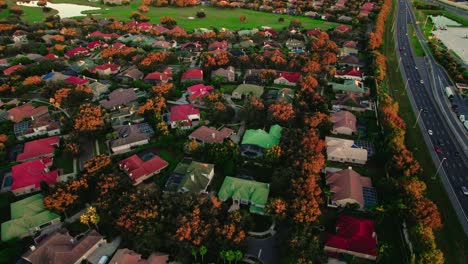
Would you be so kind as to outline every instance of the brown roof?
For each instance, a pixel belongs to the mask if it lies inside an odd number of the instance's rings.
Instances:
[[[166,264],[168,259],[168,255],[167,254],[156,252],[158,253],[152,253],[147,260],[141,258],[141,254],[139,254],[129,249],[125,248],[126,249],[120,249],[116,252],[114,256],[109,262],[109,264]]]
[[[346,127],[352,130],[352,131],[356,131],[356,117],[351,112],[347,111],[339,111],[341,112],[336,112],[331,115],[331,120],[334,124],[333,126],[333,130],[337,129],[341,127]]]
[[[22,258],[34,264],[38,263],[39,264],[45,263],[50,264],[59,264],[74,263],[82,257],[86,253],[92,249],[92,248],[104,238],[99,233],[93,230],[79,241],[75,241],[74,238],[67,233],[63,233],[57,232],[50,236],[40,243],[34,251],[29,251],[22,256]]]
[[[126,125],[118,127],[114,130],[119,134],[119,138],[112,141],[111,142],[110,144],[112,148],[121,146],[149,139],[149,135],[140,131],[140,128],[138,124],[133,124],[135,125]]]
[[[45,106],[34,107],[31,102],[29,102],[25,104],[8,110],[8,118],[14,122],[16,122],[14,123],[20,122],[25,118],[30,118],[31,116],[35,116],[35,117],[39,116],[48,112],[48,108],[49,107]]]
[[[332,199],[333,201],[337,201],[345,199],[352,199],[358,202],[362,208],[364,206],[363,187],[372,188],[372,183],[370,178],[361,176],[360,174],[349,168],[347,169],[332,173],[328,173],[326,176],[326,181],[329,186],[330,184],[330,189],[333,194]]]
[[[210,127],[202,126],[197,129],[190,134],[190,137],[200,140],[206,143],[221,143],[228,137],[233,133],[232,129],[226,128],[226,127],[220,130],[220,131]]]
[[[124,104],[137,100],[136,92],[132,89],[127,89],[119,88],[119,89],[112,91],[108,96],[108,100],[101,100],[100,102],[103,107],[109,109]]]

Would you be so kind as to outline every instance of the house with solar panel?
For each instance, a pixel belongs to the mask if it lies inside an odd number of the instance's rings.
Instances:
[[[364,165],[367,161],[368,155],[368,151],[365,149],[356,145],[353,140],[344,139],[340,138],[332,137],[326,137],[325,139],[327,147],[327,160],[332,161],[343,163],[351,163]]]
[[[280,140],[282,127],[278,125],[272,125],[268,133],[262,129],[250,129],[246,130],[241,143],[241,151],[244,156],[251,158],[255,158],[263,156],[265,150],[279,144]]]
[[[330,187],[331,195],[328,199],[328,206],[333,208],[342,207],[346,207],[354,204],[358,205],[359,210],[363,210],[368,209],[377,204],[377,197],[376,192],[372,185],[372,180],[368,177],[361,176],[361,175],[352,169],[352,167],[345,169],[333,172],[327,172],[326,177],[326,184]]]
[[[44,207],[42,194],[37,194],[10,204],[11,212],[11,220],[5,222],[1,224],[1,237],[2,241],[7,241],[12,239],[26,237],[40,231],[46,227],[51,225],[60,223],[60,215],[47,211]]]
[[[228,212],[234,211],[240,209],[240,205],[244,205],[249,206],[249,211],[252,213],[261,214],[265,214],[265,206],[267,202],[269,193],[269,184],[250,180],[227,176],[224,181],[218,193],[218,197],[221,201],[225,201],[232,197],[233,203]]]
[[[214,164],[203,163],[194,161],[189,159],[185,159],[180,162],[169,177],[165,185],[165,189],[168,191],[191,192],[194,193],[207,193],[207,189],[210,183],[214,176]]]

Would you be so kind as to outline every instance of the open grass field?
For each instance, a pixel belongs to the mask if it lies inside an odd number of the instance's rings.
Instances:
[[[190,31],[196,28],[209,28],[213,27],[222,28],[226,28],[234,30],[239,29],[250,29],[254,27],[265,26],[269,26],[278,30],[288,26],[291,20],[296,19],[301,20],[303,28],[309,29],[318,27],[325,30],[336,27],[337,23],[328,22],[300,16],[292,16],[269,13],[243,9],[223,9],[212,7],[207,7],[197,6],[195,7],[178,8],[172,7],[150,7],[150,10],[145,15],[150,17],[152,23],[158,23],[161,16],[168,16],[172,17],[177,21],[178,25]],[[85,14],[92,14],[96,17],[112,17],[117,20],[126,21],[130,20],[130,13],[137,10],[138,6],[140,6],[142,1],[138,0],[132,1],[128,6],[109,6],[99,3],[76,0],[58,0],[53,3],[70,3],[101,7],[101,10],[84,11]],[[23,7],[25,13],[22,17],[23,21],[30,23],[42,21],[47,15],[52,15],[56,12],[51,12],[44,15],[40,8],[27,7]],[[189,17],[195,17],[197,11],[202,9],[205,13],[206,17],[202,19],[189,19]],[[2,10],[0,13],[0,18],[8,16],[8,11]],[[246,20],[242,24],[239,20],[239,15],[246,15]],[[14,0],[8,0],[9,6],[13,6]],[[277,21],[280,17],[284,18],[284,22]]]
[[[424,56],[425,54],[425,53],[419,41],[415,35],[413,26],[410,23],[409,28],[410,39],[415,55],[418,56]]]
[[[406,138],[408,149],[412,151],[416,159],[420,162],[424,175],[423,179],[427,185],[427,192],[429,196],[438,206],[441,216],[443,224],[443,228],[435,232],[437,244],[444,254],[445,258],[445,263],[467,263],[468,249],[468,239],[461,226],[440,180],[431,180],[431,176],[435,175],[436,169],[429,154],[428,148],[422,139],[422,135],[419,127],[413,128],[412,124],[415,123],[416,117],[411,106],[408,96],[404,88],[404,83],[400,72],[396,71],[394,67],[388,67],[387,78],[387,83],[391,90],[393,98],[399,103],[399,115],[403,118],[407,125]],[[398,65],[398,61],[395,53],[393,33],[391,30],[391,23],[389,23],[385,32],[384,49],[384,54],[387,56],[387,65]]]

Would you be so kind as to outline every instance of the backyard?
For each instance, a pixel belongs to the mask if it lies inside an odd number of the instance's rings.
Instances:
[[[318,27],[325,30],[336,27],[337,23],[328,22],[300,16],[292,16],[269,13],[243,9],[223,9],[212,7],[203,7],[198,6],[194,7],[179,8],[171,7],[150,7],[150,11],[144,14],[149,17],[151,23],[158,23],[161,16],[169,16],[174,18],[179,26],[190,31],[196,28],[210,28],[212,27],[233,29],[250,29],[254,27],[267,26],[277,29],[281,29],[288,26],[290,21],[294,19],[301,20],[303,28],[310,29]],[[142,0],[136,0],[125,6],[109,6],[96,2],[86,2],[86,5],[103,8],[99,10],[84,11],[83,14],[94,14],[95,17],[112,17],[117,20],[128,21],[131,12],[137,11],[137,7],[141,5]],[[29,7],[22,7],[25,13],[22,17],[23,21],[30,23],[42,21],[46,15],[37,8]],[[196,12],[201,10],[205,11],[206,17],[202,19],[189,19],[189,17],[195,17]],[[60,0],[53,3],[62,3],[83,4],[83,1],[75,0]],[[9,12],[3,9],[0,13],[0,18],[8,16]],[[246,20],[240,23],[239,16],[246,15]],[[13,6],[14,0],[8,0],[9,6]],[[46,16],[56,14],[56,11],[52,10]],[[284,18],[284,22],[277,21],[280,17]]]

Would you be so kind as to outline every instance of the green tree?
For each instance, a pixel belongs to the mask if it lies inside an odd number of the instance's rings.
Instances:
[[[195,259],[195,261],[197,261],[197,257],[198,251],[194,248],[192,248],[191,253],[194,257]]]
[[[237,262],[242,260],[243,256],[243,254],[240,250],[236,250],[234,253],[235,257],[235,263],[237,263]]]
[[[204,261],[204,256],[207,252],[207,247],[203,245],[199,248],[199,252],[202,258],[202,264]]]

